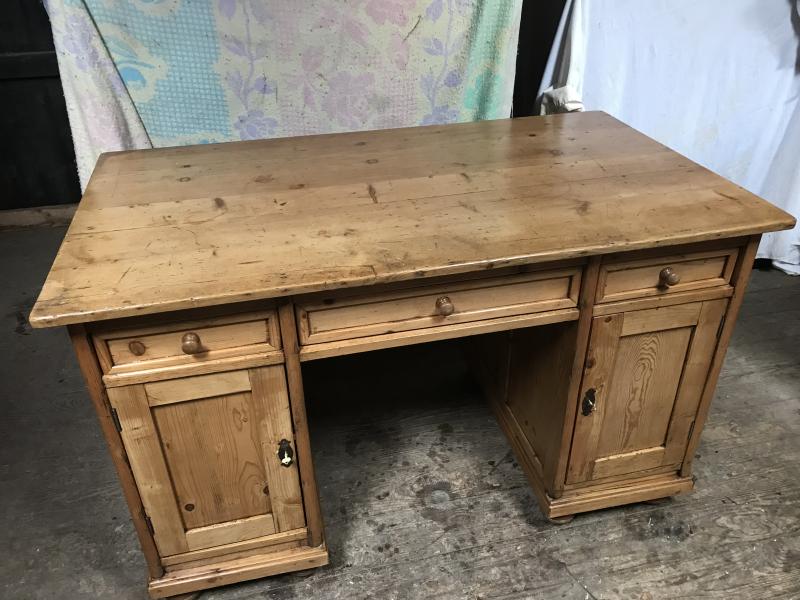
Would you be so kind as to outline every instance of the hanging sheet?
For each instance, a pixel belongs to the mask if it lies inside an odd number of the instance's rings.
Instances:
[[[47,0],[75,145],[81,183],[84,188],[99,153],[104,151],[444,123],[506,117],[510,114],[521,0],[306,0],[297,3],[284,0]]]
[[[569,0],[540,90],[541,113],[571,110],[603,110],[679,152],[779,206],[796,216],[800,215],[800,19],[797,0],[590,0]],[[800,275],[800,227],[790,231],[764,235],[758,256],[771,259],[778,268]]]

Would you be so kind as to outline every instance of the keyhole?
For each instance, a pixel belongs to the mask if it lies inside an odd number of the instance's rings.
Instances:
[[[191,503],[187,503],[184,508],[185,508],[186,511],[190,512],[194,510],[195,506],[195,505]]]

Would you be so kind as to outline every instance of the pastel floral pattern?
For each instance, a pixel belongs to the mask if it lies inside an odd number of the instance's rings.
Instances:
[[[274,93],[276,85],[262,74],[257,74],[256,66],[258,62],[269,57],[269,45],[266,39],[254,35],[254,26],[259,27],[267,26],[270,18],[268,7],[260,0],[247,0],[240,2],[233,0],[218,0],[220,14],[226,19],[231,20],[240,12],[244,27],[241,36],[228,34],[221,38],[221,44],[225,50],[243,61],[244,69],[227,71],[223,79],[243,109],[236,117],[233,126],[242,140],[258,139],[272,136],[278,127],[278,121],[265,112],[264,101],[267,96]]]
[[[73,13],[65,19],[67,26],[62,35],[62,40],[63,48],[71,54],[78,68],[84,71],[97,67],[100,58],[100,54],[98,50],[92,43],[96,32],[90,21],[86,18]]]
[[[389,22],[395,25],[400,26],[405,25],[408,20],[408,14],[416,4],[416,0],[368,0],[365,11],[375,23],[380,25]]]
[[[74,83],[65,87],[82,178],[86,182],[98,152],[109,149],[211,142],[389,127],[436,124],[509,115],[521,0],[305,0],[296,3],[283,0],[45,0],[55,19],[51,18],[63,79]],[[89,102],[87,96],[103,97],[103,102]]]
[[[369,117],[369,105],[368,98],[370,94],[370,86],[375,82],[372,74],[353,75],[347,72],[338,72],[330,78],[328,92],[322,100],[322,108],[328,116],[338,124],[349,129],[357,129],[363,127]]]
[[[167,76],[168,67],[164,60],[144,46],[123,27],[108,26],[104,40],[106,47],[113,57],[115,65],[124,85],[134,102],[148,102],[156,93],[157,82]]]
[[[456,88],[461,84],[463,77],[458,69],[451,69],[451,60],[461,47],[462,37],[453,34],[453,19],[454,15],[453,0],[433,0],[426,9],[426,18],[435,23],[446,13],[446,23],[442,29],[443,36],[425,38],[424,49],[427,54],[440,58],[440,65],[438,71],[430,71],[420,77],[420,85],[425,96],[428,101],[430,111],[422,117],[421,125],[450,123],[456,120],[458,116],[458,111],[440,99],[441,88]]]

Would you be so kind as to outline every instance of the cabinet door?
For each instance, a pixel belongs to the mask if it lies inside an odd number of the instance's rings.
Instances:
[[[293,442],[291,417],[283,365],[235,371],[107,389],[110,401],[118,416],[123,441],[160,554],[166,556],[267,536],[304,527],[305,521]]]
[[[721,299],[661,308],[617,313],[594,318],[583,379],[567,479],[568,484],[669,467],[678,468],[682,461],[717,341],[717,335],[728,301]]]

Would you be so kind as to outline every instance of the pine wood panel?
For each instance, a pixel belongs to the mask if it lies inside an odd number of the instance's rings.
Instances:
[[[562,430],[570,399],[569,392],[579,326],[578,321],[568,325],[558,324],[529,328],[513,332],[510,338],[506,409],[540,462],[543,469],[542,477],[549,491],[553,489],[554,468],[561,452]]]
[[[241,392],[250,391],[251,385],[247,372],[243,370],[236,370],[215,374],[201,375],[144,384],[150,406],[155,406]]]
[[[276,532],[275,522],[272,514],[260,514],[250,517],[186,530],[186,538],[189,551],[201,550],[258,538],[271,535]]]
[[[258,401],[251,393],[231,393],[224,396],[209,396],[201,400],[156,406],[153,413],[159,432],[183,519],[187,529],[228,522],[270,512],[270,493],[260,441],[260,425],[255,405]]]
[[[621,337],[616,348],[615,364],[607,388],[601,401],[603,414],[613,416],[602,420],[602,428],[595,449],[598,456],[605,457],[661,446],[665,439],[692,330],[689,326],[680,328],[629,335]]]
[[[92,321],[493,268],[760,233],[793,227],[793,217],[602,113],[587,113],[280,140],[270,140],[109,154],[101,158],[31,316],[34,327]]]
[[[691,327],[696,324],[702,309],[702,304],[697,302],[649,310],[637,310],[624,313],[623,324],[620,336],[629,336],[656,331],[687,327]]]
[[[602,456],[594,461],[592,469],[592,477],[599,479],[619,474],[621,470],[628,473],[645,472],[663,465],[666,449],[656,441],[656,445],[631,451],[619,451],[607,456]],[[664,429],[666,430],[666,423]]]

